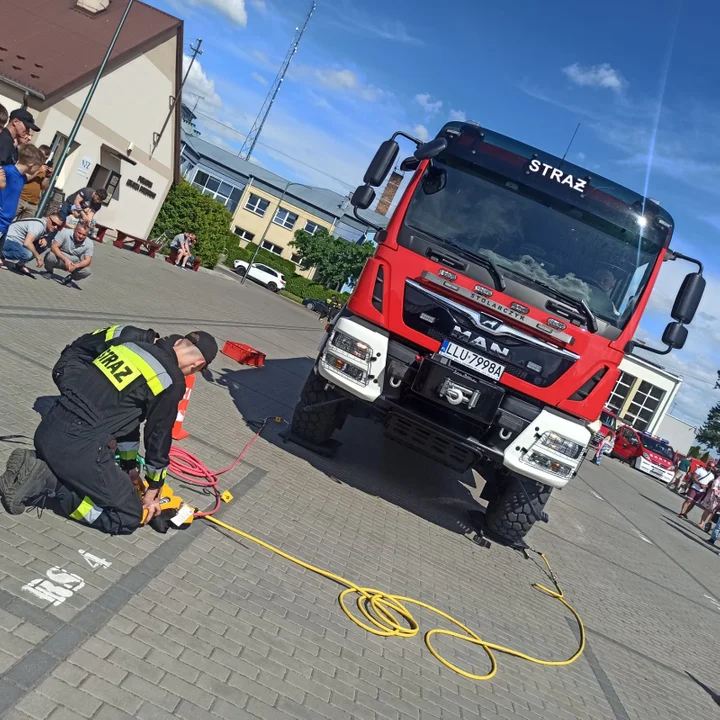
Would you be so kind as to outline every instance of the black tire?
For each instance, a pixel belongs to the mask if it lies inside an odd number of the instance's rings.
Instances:
[[[503,491],[494,502],[489,502],[485,516],[485,523],[488,530],[510,543],[522,541],[537,520],[543,517],[543,509],[549,498],[551,491],[550,487],[518,475],[512,474],[509,479]]]
[[[311,311],[313,311],[315,306],[314,305],[312,302],[310,302],[306,304],[306,308]]]
[[[241,277],[243,277],[246,273],[246,269],[242,266],[238,266],[235,270],[236,274]]]
[[[307,407],[338,399],[340,395],[332,389],[326,389],[327,381],[312,371],[307,379],[295,408],[291,424],[292,433],[314,444],[322,444],[328,441],[336,428],[341,424],[343,411],[339,403],[335,403],[313,407]]]
[[[276,292],[278,291],[278,287],[277,284],[271,281],[267,284],[268,289],[275,293]]]

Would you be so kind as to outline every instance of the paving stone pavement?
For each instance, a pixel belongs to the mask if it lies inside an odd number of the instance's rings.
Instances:
[[[471,682],[437,664],[419,637],[407,640],[373,637],[347,621],[337,605],[337,586],[202,522],[185,532],[161,537],[145,529],[129,537],[107,538],[50,512],[0,517],[0,716],[9,720],[223,718],[537,719],[705,718],[718,712],[720,676],[715,659],[720,627],[720,561],[693,524],[676,519],[680,499],[649,478],[610,460],[599,469],[587,463],[574,483],[550,500],[550,523],[532,530],[530,544],[548,554],[569,599],[581,613],[588,630],[588,652],[571,667],[543,667],[500,655],[500,671],[491,682]],[[482,479],[455,475],[384,440],[379,427],[351,419],[337,438],[343,443],[335,459],[319,458],[282,440],[274,424],[237,468],[222,478],[236,499],[222,508],[222,518],[302,558],[364,584],[428,601],[463,620],[484,638],[548,658],[566,658],[577,646],[571,614],[530,587],[546,580],[535,564],[499,546],[482,550],[461,535]],[[54,389],[48,372],[64,345],[83,332],[114,322],[131,322],[167,333],[202,327],[224,340],[247,342],[268,354],[264,369],[243,368],[221,355],[213,366],[213,381],[196,383],[185,425],[192,435],[182,444],[214,468],[226,467],[253,434],[252,421],[269,414],[289,417],[323,328],[313,314],[255,285],[242,286],[226,272],[189,273],[113,247],[97,246],[92,276],[79,292],[39,278],[33,282],[4,272],[0,278],[0,465],[14,447],[28,443]],[[487,659],[467,645],[438,641],[448,659],[475,671],[487,671]],[[41,599],[25,588],[34,581],[71,588],[61,602]],[[433,617],[419,610],[421,627],[433,627]]]

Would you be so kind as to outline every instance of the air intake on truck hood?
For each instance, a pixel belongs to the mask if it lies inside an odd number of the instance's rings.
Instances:
[[[556,347],[506,324],[502,319],[472,309],[422,287],[414,280],[406,280],[402,318],[407,326],[440,342],[447,338],[487,356],[500,360],[506,367],[507,373],[540,387],[546,387],[557,381],[574,363],[578,358],[576,354]]]

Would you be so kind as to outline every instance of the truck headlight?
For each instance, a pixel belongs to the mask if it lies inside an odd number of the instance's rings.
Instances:
[[[645,452],[643,452],[642,455],[643,458],[649,461],[651,460],[651,458],[649,454]]]
[[[372,356],[373,352],[372,348],[365,343],[351,336],[336,330],[331,337],[330,344],[340,350],[361,360],[366,361]]]
[[[368,374],[366,370],[347,361],[332,352],[326,351],[323,356],[322,361],[326,366],[347,377],[351,380],[362,385],[367,385],[368,381]]]
[[[540,439],[540,444],[556,452],[572,459],[577,459],[583,451],[583,446],[567,439],[554,432],[545,432]]]
[[[525,456],[526,462],[558,476],[563,477],[571,477],[574,471],[574,467],[561,462],[551,457],[535,451],[532,451]]]

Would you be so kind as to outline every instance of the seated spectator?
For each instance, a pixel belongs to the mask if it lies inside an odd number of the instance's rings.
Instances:
[[[40,145],[38,148],[43,157],[44,163],[34,175],[28,177],[27,182],[22,190],[20,198],[16,220],[36,217],[36,213],[42,193],[48,188],[52,170],[51,166],[47,164],[51,149],[49,145]]]
[[[103,188],[95,189],[87,187],[73,193],[68,194],[60,209],[60,215],[64,222],[71,213],[73,205],[82,209],[91,211],[93,216],[101,209],[104,201],[107,197],[107,191]]]
[[[4,128],[0,132],[0,166],[16,164],[18,160],[18,147],[31,141],[33,132],[39,131],[39,127],[35,124],[33,115],[26,108],[19,108],[9,113],[9,120]]]
[[[5,234],[16,213],[21,192],[27,180],[26,176],[34,174],[42,164],[43,160],[41,153],[34,145],[21,145],[18,151],[18,159],[16,164],[0,166],[0,257],[4,243]],[[0,269],[6,269],[5,265],[0,258]]]
[[[186,269],[187,262],[190,258],[191,247],[194,245],[196,239],[194,233],[187,232],[176,235],[172,241],[171,248],[178,250],[175,265],[184,269]]]
[[[48,252],[43,259],[47,275],[53,277],[55,269],[63,269],[69,274],[62,280],[61,284],[68,286],[90,275],[89,267],[92,261],[93,249],[93,242],[88,236],[89,226],[81,221],[74,229],[66,228],[57,233]]]
[[[63,225],[58,213],[54,213],[45,218],[31,218],[12,222],[6,234],[3,255],[5,259],[14,263],[14,271],[34,279],[34,276],[25,264],[34,257],[38,268],[43,268],[43,260],[40,253],[46,249],[49,235],[57,233]]]

